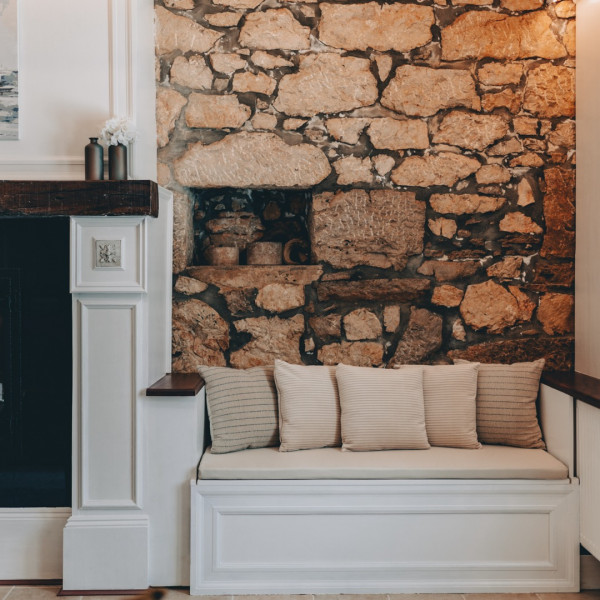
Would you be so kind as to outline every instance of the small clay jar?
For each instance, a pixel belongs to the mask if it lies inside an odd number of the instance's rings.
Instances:
[[[239,249],[234,246],[210,246],[206,251],[206,256],[210,265],[217,266],[230,266],[239,264]]]
[[[282,264],[282,244],[279,242],[254,242],[247,247],[247,265],[278,265]]]

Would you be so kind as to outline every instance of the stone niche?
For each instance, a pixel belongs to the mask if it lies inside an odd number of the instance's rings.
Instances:
[[[546,358],[549,369],[569,368],[573,362],[575,171],[575,9],[571,0],[545,4],[539,0],[478,1],[476,7],[462,1],[430,0],[390,4],[238,0],[156,0],[157,44],[156,76],[160,182],[175,194],[174,269],[174,370],[193,370],[202,363],[244,367],[272,362],[276,357],[309,364],[350,364],[383,367],[405,362],[447,362],[456,357],[492,362]],[[203,261],[206,245],[233,243],[243,249],[255,239],[284,241],[293,235],[305,241],[305,262],[275,267],[210,267]]]

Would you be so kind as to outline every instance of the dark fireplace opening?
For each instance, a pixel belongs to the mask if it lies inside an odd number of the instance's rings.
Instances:
[[[311,190],[223,189],[194,189],[195,264],[214,264],[211,259],[211,250],[216,247],[236,247],[239,251],[239,264],[247,264],[247,247],[256,242],[279,242],[282,248],[282,263],[287,264],[306,264],[310,262],[310,246],[308,230],[308,215],[312,194]]]
[[[28,217],[20,219],[0,219],[0,507],[63,507],[71,505],[71,432],[72,368],[71,297],[69,291],[69,218],[40,219]]]

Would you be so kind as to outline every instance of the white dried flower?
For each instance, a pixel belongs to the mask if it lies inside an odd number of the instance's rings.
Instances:
[[[99,136],[109,145],[127,144],[136,139],[137,133],[134,123],[126,117],[114,117],[108,120],[107,120]]]

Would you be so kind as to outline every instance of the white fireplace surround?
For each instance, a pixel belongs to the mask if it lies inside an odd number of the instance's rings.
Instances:
[[[198,428],[203,428],[203,413],[199,415],[197,398],[146,398],[146,388],[170,370],[171,360],[172,193],[159,188],[159,217],[71,217],[70,285],[72,294],[73,348],[72,508],[0,509],[0,580],[63,580],[63,590],[145,589],[150,585],[186,585],[189,580],[189,528],[182,525],[182,518],[189,522],[188,484],[200,453]],[[181,468],[164,464],[166,455]]]

